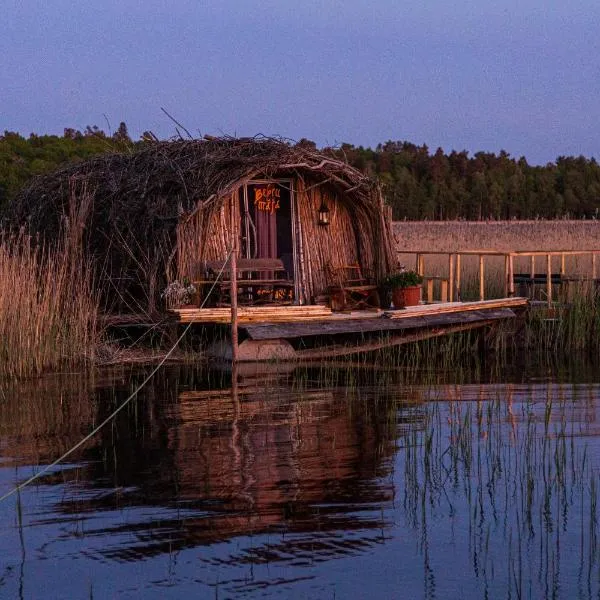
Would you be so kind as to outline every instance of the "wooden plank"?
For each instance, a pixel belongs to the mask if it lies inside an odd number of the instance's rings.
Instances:
[[[515,313],[509,308],[468,311],[464,313],[434,314],[427,316],[419,316],[403,319],[391,319],[377,318],[365,319],[315,320],[306,322],[271,323],[249,324],[240,326],[252,339],[257,340],[281,338],[285,339],[342,334],[350,334],[394,331],[454,325],[461,323],[470,323],[485,320],[495,320],[515,317]]]
[[[335,346],[333,347],[329,346],[313,349],[309,349],[296,351],[297,358],[303,360],[313,360],[351,355],[363,352],[370,352],[385,348],[406,344],[442,336],[492,325],[497,321],[489,319],[472,323],[456,325],[441,329],[429,329],[420,331],[410,334],[399,335],[384,339],[371,340],[365,343],[354,345]]]
[[[292,306],[270,306],[238,307],[238,318],[240,322],[255,321],[284,320],[291,320],[319,318],[325,318],[332,315],[330,308],[323,306]],[[221,308],[187,308],[173,309],[172,312],[179,316],[179,321],[186,323],[192,322],[205,323],[225,323],[231,321],[231,309],[227,307]]]
[[[496,299],[483,301],[469,302],[459,302],[431,305],[422,305],[408,308],[401,311],[384,311],[384,316],[391,319],[402,319],[417,316],[433,314],[446,314],[456,312],[467,312],[473,310],[480,310],[502,308],[514,308],[525,307],[528,303],[528,299],[517,297],[512,298]]]

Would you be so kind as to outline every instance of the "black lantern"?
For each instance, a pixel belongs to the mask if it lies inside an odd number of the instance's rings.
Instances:
[[[323,201],[319,209],[318,216],[318,221],[319,225],[324,226],[328,226],[329,224],[329,210],[326,205],[324,201]]]

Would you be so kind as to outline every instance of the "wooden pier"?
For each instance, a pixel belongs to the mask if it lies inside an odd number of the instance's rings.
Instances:
[[[544,299],[548,307],[552,307],[556,299],[570,300],[580,292],[599,285],[597,262],[600,250],[519,250],[501,251],[490,249],[447,251],[428,251],[404,248],[398,254],[415,256],[415,270],[424,278],[424,299],[429,302],[434,301],[434,283],[439,282],[439,301],[444,302],[461,300],[463,296],[464,259],[477,259],[476,273],[479,299],[484,300],[486,296],[486,262],[499,258],[503,263],[502,276],[503,296],[508,297],[526,294],[529,299]],[[447,266],[443,275],[430,273],[426,265],[426,260],[443,258]],[[584,260],[589,263],[585,273],[567,273],[567,260]],[[516,265],[521,265],[521,272],[516,271]],[[527,264],[523,270],[523,261]]]
[[[272,306],[239,308],[237,317],[240,339],[238,361],[316,359],[335,357],[376,350],[491,325],[503,320],[515,318],[517,312],[526,308],[528,301],[524,298],[514,297],[474,302],[449,302],[415,306],[400,310],[363,310],[346,313],[334,312],[326,306]],[[230,326],[232,311],[228,308],[180,308],[173,310],[181,323],[191,323],[208,326]],[[221,341],[215,342],[209,349],[209,354],[231,360],[231,343],[221,335]]]

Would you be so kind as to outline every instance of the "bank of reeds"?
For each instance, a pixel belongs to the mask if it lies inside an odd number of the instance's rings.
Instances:
[[[86,212],[89,196],[85,190],[72,191],[73,200],[69,214],[65,215],[63,234],[57,246],[47,247],[38,243],[24,231],[0,233],[0,377],[25,377],[35,375],[47,370],[76,365],[92,358],[98,340],[97,321],[98,306],[92,291],[92,273],[83,259],[81,249],[81,217]]]

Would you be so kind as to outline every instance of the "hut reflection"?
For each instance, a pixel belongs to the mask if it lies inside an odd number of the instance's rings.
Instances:
[[[394,497],[392,470],[397,436],[422,427],[420,409],[409,397],[405,407],[399,406],[399,390],[356,387],[317,387],[293,372],[226,373],[224,387],[206,377],[191,378],[183,370],[164,374],[81,451],[72,457],[71,465],[43,478],[43,485],[78,483],[57,493],[55,512],[62,515],[105,514],[102,527],[94,529],[92,518],[86,531],[105,542],[97,551],[105,557],[120,560],[132,560],[194,546],[216,544],[241,535],[257,540],[264,534],[277,534],[277,544],[271,535],[268,547],[253,542],[251,552],[247,549],[231,559],[239,562],[271,560],[275,554],[303,556],[309,543],[312,557],[354,552],[381,542],[388,527],[384,516]],[[15,401],[10,422],[2,421],[3,439],[11,446],[1,454],[16,457],[21,465],[43,464],[55,459],[116,408],[134,386],[131,380],[112,380],[108,386],[81,385],[70,392],[70,409],[65,409],[58,393],[46,404],[46,415],[36,420]]]

